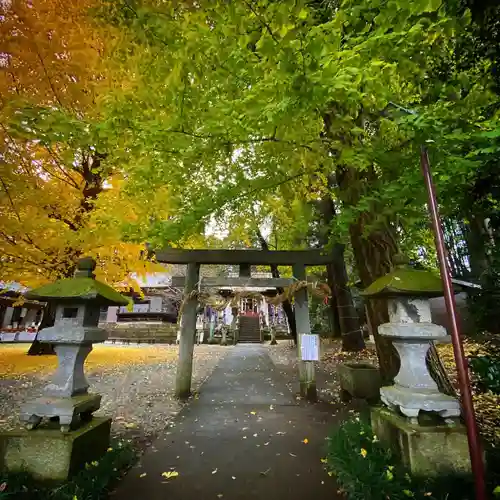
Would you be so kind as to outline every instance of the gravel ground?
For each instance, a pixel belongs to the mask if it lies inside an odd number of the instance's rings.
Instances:
[[[343,352],[341,349],[341,342],[338,340],[322,340],[320,348],[320,361],[315,363],[315,370],[317,382],[317,387],[318,397],[321,401],[329,403],[340,403],[340,390],[337,373],[337,367],[339,363],[352,361],[363,362],[367,362],[377,365],[377,357],[373,346],[367,345],[366,349],[360,352],[353,353]],[[298,394],[299,390],[298,365],[297,350],[295,346],[290,345],[290,341],[278,341],[278,344],[273,346],[267,344],[269,354],[278,369],[286,379],[289,389]]]
[[[156,362],[149,364],[131,364],[126,366],[108,367],[87,374],[91,392],[101,393],[103,397],[101,409],[95,414],[113,416],[112,435],[146,442],[150,442],[158,432],[166,428],[184,404],[174,398],[176,360],[164,362]],[[0,378],[0,429],[14,428],[19,425],[18,417],[20,405],[25,401],[40,395],[50,375],[33,374],[14,378]],[[195,392],[212,372],[220,360],[231,348],[214,345],[195,346],[192,387]],[[164,346],[164,349],[177,351],[177,346]],[[108,346],[109,350],[123,346]]]

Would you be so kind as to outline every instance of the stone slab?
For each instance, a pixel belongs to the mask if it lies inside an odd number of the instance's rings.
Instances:
[[[391,409],[398,409],[406,416],[412,418],[418,417],[420,411],[434,412],[439,413],[444,419],[460,417],[461,412],[460,405],[457,399],[453,397],[439,392],[436,387],[436,391],[428,390],[418,390],[414,388],[406,388],[396,383],[395,385],[382,387],[380,390],[380,396],[383,402]]]
[[[58,429],[40,429],[29,431],[21,429],[0,433],[0,470],[17,471],[25,471],[31,474],[38,480],[51,481],[64,481],[76,474],[85,467],[85,464],[100,459],[106,452],[109,446],[111,419],[102,417],[93,419],[77,430],[63,435]]]
[[[31,422],[37,426],[41,418],[45,417],[50,418],[55,417],[59,417],[60,425],[68,427],[64,430],[70,431],[69,426],[77,427],[79,417],[85,421],[89,419],[91,414],[99,409],[102,396],[97,394],[83,394],[67,398],[44,396],[37,398],[22,405],[20,417],[21,421],[26,422]]]
[[[465,427],[458,423],[451,425],[432,425],[426,426],[413,423],[408,419],[393,412],[384,407],[372,407],[371,412],[371,420],[373,432],[385,446],[389,446],[414,476],[425,477],[443,475],[471,475],[471,469],[466,431]]]
[[[46,328],[40,331],[39,336],[40,342],[58,344],[89,344],[103,342],[108,338],[107,330],[96,327],[89,327],[78,325],[69,325],[62,322],[52,327]]]

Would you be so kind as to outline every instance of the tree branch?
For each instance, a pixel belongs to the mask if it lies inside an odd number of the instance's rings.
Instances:
[[[183,129],[169,129],[165,132],[181,134],[200,139],[206,139],[221,140],[222,144],[226,146],[236,146],[244,144],[254,144],[258,143],[271,142],[288,144],[303,148],[313,152],[314,150],[309,144],[302,144],[295,141],[280,139],[276,137],[276,128],[272,136],[270,136],[252,139],[244,139],[233,141],[226,140],[222,135],[198,134],[186,131]]]
[[[279,40],[277,39],[272,31],[271,27],[269,25],[260,15],[254,8],[251,4],[245,0],[244,1],[245,5],[249,8],[256,17],[261,24],[266,30],[275,42],[275,43],[279,44]]]

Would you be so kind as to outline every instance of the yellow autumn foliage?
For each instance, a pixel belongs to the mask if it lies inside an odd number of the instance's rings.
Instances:
[[[175,362],[177,358],[177,347],[165,347],[147,346],[141,347],[97,345],[89,355],[85,364],[87,373],[99,371],[111,370],[119,367],[167,362]],[[50,355],[44,356],[26,356],[29,345],[1,345],[0,350],[0,378],[13,378],[30,374],[47,375],[54,372],[57,366],[57,356]]]

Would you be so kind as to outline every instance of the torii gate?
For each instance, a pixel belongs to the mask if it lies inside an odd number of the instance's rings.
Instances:
[[[273,265],[292,266],[294,279],[301,281],[306,281],[306,266],[327,265],[333,261],[338,248],[334,247],[333,252],[327,252],[321,249],[285,251],[249,250],[203,250],[165,249],[155,252],[157,262],[172,264],[188,264],[184,288],[184,297],[189,297],[192,292],[197,289],[200,273],[200,265],[206,264],[219,265],[239,265],[241,271],[240,278],[217,278],[213,281],[219,286],[241,286],[242,281],[241,274],[249,276],[242,279],[247,286],[283,286],[285,279],[266,278],[262,279],[250,277],[250,265]],[[176,396],[180,398],[188,397],[191,392],[192,369],[194,342],[198,304],[197,298],[193,297],[188,299],[184,305],[180,339],[175,391]],[[311,333],[309,316],[307,287],[296,291],[294,312],[296,323],[299,354],[299,375],[301,396],[314,401],[317,395],[313,361],[303,360],[301,354],[302,335]]]

